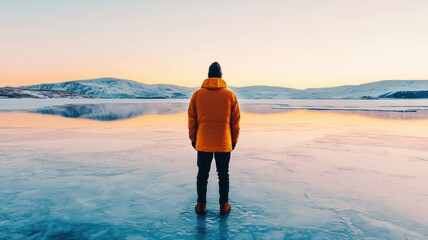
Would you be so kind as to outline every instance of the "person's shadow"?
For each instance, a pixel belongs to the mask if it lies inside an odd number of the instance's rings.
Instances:
[[[229,238],[228,221],[227,223],[228,217],[228,215],[223,216],[221,215],[220,214],[219,223],[219,239],[227,239]]]
[[[223,215],[217,216],[197,215],[196,234],[196,238],[194,239],[203,239],[201,240],[207,239],[207,232],[208,234],[207,225],[207,217],[214,217],[212,218],[218,217],[218,222],[217,220],[218,226],[218,239],[228,239],[229,237],[228,225],[227,221],[228,219],[228,215],[222,216]]]
[[[196,233],[196,238],[194,239],[203,239],[203,240],[207,239],[207,229],[206,216],[204,215],[197,215]]]

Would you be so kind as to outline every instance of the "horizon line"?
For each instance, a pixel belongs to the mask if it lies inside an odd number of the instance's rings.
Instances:
[[[236,88],[253,87],[268,87],[283,88],[299,90],[303,90],[323,88],[330,88],[350,86],[356,86],[373,83],[377,82],[390,81],[428,81],[428,79],[382,79],[384,80],[379,80],[361,83],[362,84],[349,84],[332,86],[322,87],[311,87],[302,89],[296,88],[288,87],[273,85],[253,85],[239,86],[235,86],[227,84],[228,87]],[[56,84],[68,82],[83,81],[87,81],[105,79],[114,79],[119,80],[130,81],[142,84],[149,85],[171,85],[180,87],[193,88],[197,88],[201,86],[192,86],[192,87],[166,83],[145,83],[137,80],[121,78],[117,77],[95,77],[97,78],[79,79],[69,80],[57,82],[52,82],[33,84],[29,85],[17,86],[2,86],[5,87],[14,87],[16,88],[32,86],[46,84]],[[221,78],[224,80],[226,79]]]

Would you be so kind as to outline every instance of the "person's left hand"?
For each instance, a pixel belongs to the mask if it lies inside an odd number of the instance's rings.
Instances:
[[[193,148],[195,149],[196,143],[195,142],[191,142]]]
[[[234,150],[236,146],[236,144],[232,144],[232,150]]]

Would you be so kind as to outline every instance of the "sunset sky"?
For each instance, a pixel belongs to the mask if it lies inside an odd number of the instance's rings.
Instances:
[[[6,0],[0,2],[0,86],[16,86],[81,79],[112,77],[134,80],[145,83],[163,83],[197,87],[207,75],[208,67],[212,61],[218,61],[223,69],[223,77],[231,86],[270,85],[298,88],[321,87],[363,83],[388,79],[428,79],[428,0],[356,0],[352,1],[334,0],[263,0],[258,1],[244,0],[226,1],[178,0],[71,0],[67,1],[49,0]]]

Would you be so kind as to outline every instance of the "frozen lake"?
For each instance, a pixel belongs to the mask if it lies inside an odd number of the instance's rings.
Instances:
[[[193,212],[196,201],[196,153],[191,146],[187,136],[187,100],[4,100],[0,104],[0,239],[428,239],[428,100],[351,101],[308,100],[240,101],[242,114],[240,139],[230,162],[230,201],[233,209],[228,217],[219,216],[217,176],[212,165],[208,188],[208,215],[201,217]]]

